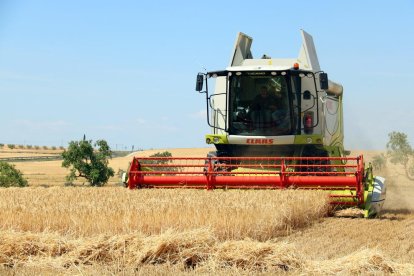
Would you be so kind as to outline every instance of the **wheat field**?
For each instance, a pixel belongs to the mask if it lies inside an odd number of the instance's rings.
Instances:
[[[414,252],[411,248],[414,242],[410,228],[414,226],[414,217],[411,213],[399,217],[404,223],[390,219],[376,220],[333,218],[326,218],[329,211],[326,194],[319,191],[244,191],[164,190],[139,190],[131,191],[120,187],[100,188],[78,187],[48,187],[0,189],[0,262],[5,272],[32,273],[36,271],[54,273],[71,274],[78,270],[84,273],[116,273],[115,268],[124,273],[154,273],[151,269],[168,273],[207,273],[216,272],[221,274],[258,273],[309,273],[324,274],[347,273],[394,272],[401,274],[414,273]],[[388,242],[385,248],[373,243],[371,248],[357,246],[361,241],[361,225],[368,228],[366,233],[375,233],[381,229],[393,234],[382,236],[382,242]],[[405,242],[404,246],[399,243],[402,238]],[[405,256],[399,255],[407,251]]]
[[[0,212],[1,230],[25,231],[36,232],[51,231],[74,236],[93,236],[97,233],[108,235],[126,234],[135,231],[149,235],[160,234],[169,229],[184,231],[200,228],[209,228],[219,240],[248,238],[265,241],[278,236],[290,234],[292,230],[308,226],[328,213],[328,198],[325,192],[319,191],[224,191],[189,190],[185,189],[171,190],[137,190],[133,191],[120,187],[100,188],[54,187],[52,188],[12,188],[0,190]]]
[[[67,172],[57,161],[15,163],[28,179],[30,187],[0,189],[0,275],[197,275],[201,274],[238,275],[264,274],[315,275],[380,275],[387,274],[414,275],[414,208],[413,203],[414,185],[397,172],[400,168],[390,166],[381,173],[390,179],[385,211],[381,218],[370,220],[359,218],[332,217],[326,194],[320,191],[284,190],[258,191],[216,190],[212,191],[179,189],[173,190],[129,190],[117,185],[118,181],[115,177],[108,187],[98,188],[88,187],[79,183],[74,187],[64,186],[64,176]],[[113,169],[124,169],[132,157],[111,159]],[[201,155],[209,149],[190,150],[182,155]],[[49,176],[40,181],[35,173]],[[182,150],[176,150],[172,155],[179,156]],[[144,156],[153,152],[139,152]]]

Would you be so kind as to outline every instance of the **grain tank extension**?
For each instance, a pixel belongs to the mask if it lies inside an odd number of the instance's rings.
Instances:
[[[297,58],[273,58],[267,55],[255,59],[251,51],[252,38],[242,33],[238,34],[231,57],[229,66],[224,70],[197,74],[196,90],[206,95],[207,111],[207,120],[212,132],[206,135],[206,143],[215,145],[216,151],[210,153],[207,157],[193,158],[134,158],[125,181],[129,188],[190,188],[213,189],[219,188],[254,189],[268,189],[289,188],[326,190],[331,198],[331,204],[343,207],[354,206],[364,209],[366,218],[376,216],[380,211],[385,200],[386,188],[384,178],[373,176],[371,165],[365,166],[363,156],[348,157],[343,145],[344,136],[343,127],[343,110],[342,106],[343,88],[341,84],[329,80],[327,73],[321,70],[312,37],[304,31],[301,31],[303,41]],[[210,92],[208,87],[214,87],[214,92]]]

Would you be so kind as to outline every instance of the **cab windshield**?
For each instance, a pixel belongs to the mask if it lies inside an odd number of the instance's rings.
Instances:
[[[229,133],[235,135],[245,135],[250,136],[265,135],[269,136],[286,135],[292,134],[295,114],[291,108],[294,98],[291,92],[289,79],[285,72],[238,72],[229,77],[229,107],[230,111],[229,124]]]

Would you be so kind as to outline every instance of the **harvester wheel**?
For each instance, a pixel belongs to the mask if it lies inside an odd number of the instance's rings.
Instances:
[[[205,161],[205,165],[203,170],[205,174],[209,171],[209,159],[217,157],[217,153],[214,151],[212,151],[208,153],[207,156],[208,159]],[[215,171],[220,171],[220,166],[218,164],[220,163],[216,160],[212,161],[212,163],[214,170]]]
[[[328,160],[313,160],[312,162],[308,162],[308,165],[312,165],[314,166],[306,167],[305,166],[304,171],[309,172],[327,172],[329,171],[329,167],[325,165],[329,165],[329,164]],[[321,165],[322,166],[317,166],[317,165]]]
[[[212,165],[214,166],[214,171],[217,172],[229,172],[237,168],[237,166],[227,166],[231,164],[231,161],[223,160],[214,160]],[[217,157],[217,153],[216,151],[212,151],[207,154],[207,158],[213,158]],[[207,173],[209,164],[207,163],[210,161],[206,160],[205,162],[204,173]]]
[[[326,159],[318,159],[318,157],[329,157],[328,153],[324,150],[318,149],[315,147],[305,147],[302,152],[301,157],[311,157],[309,158],[315,157],[315,159],[313,160],[307,160],[301,161],[300,165],[302,165],[301,170],[303,172],[329,172],[330,170],[328,166],[331,162]],[[321,165],[322,166],[317,166],[317,165]],[[309,165],[311,166],[306,166]]]

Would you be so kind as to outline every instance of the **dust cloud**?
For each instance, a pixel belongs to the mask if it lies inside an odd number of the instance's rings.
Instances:
[[[414,181],[409,179],[406,175],[404,166],[393,164],[387,160],[384,168],[380,170],[374,170],[374,176],[383,176],[386,180],[387,193],[384,205],[383,213],[401,214],[410,213],[414,213]],[[365,163],[368,164],[372,161],[375,156],[385,153],[385,151],[352,150],[351,156],[363,155]]]
[[[386,178],[387,192],[386,200],[384,206],[384,212],[395,213],[414,213],[414,182],[406,177],[403,166],[397,165],[391,165],[388,161],[386,167],[377,174]]]

